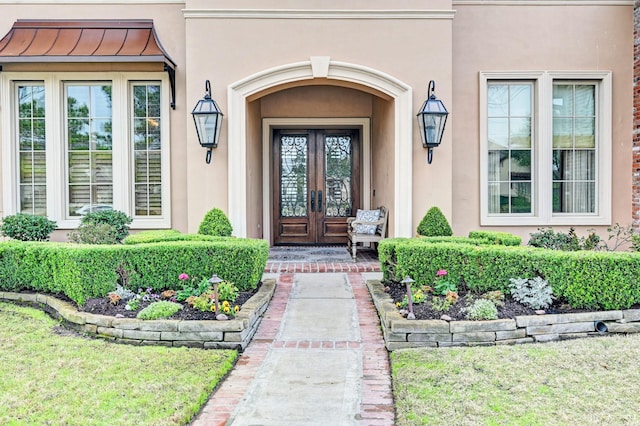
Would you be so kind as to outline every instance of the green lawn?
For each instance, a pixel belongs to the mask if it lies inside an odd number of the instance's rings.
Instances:
[[[83,337],[53,333],[58,323],[40,310],[0,302],[0,424],[127,425],[182,425],[188,423],[206,401],[213,389],[231,368],[237,355],[236,351],[122,345]]]
[[[640,424],[640,336],[599,337],[551,343],[510,346],[400,350],[391,354],[393,382],[398,425],[605,425]]]

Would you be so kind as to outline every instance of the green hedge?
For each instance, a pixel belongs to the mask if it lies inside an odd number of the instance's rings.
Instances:
[[[508,246],[518,246],[522,243],[522,238],[516,235],[510,233],[498,231],[481,231],[471,231],[469,234],[469,238],[479,240],[485,240],[491,244],[496,244]]]
[[[216,238],[215,240],[199,241],[173,241],[143,244],[113,245],[81,245],[77,244],[13,242],[0,243],[0,290],[11,291],[33,291],[62,293],[82,306],[87,298],[104,296],[115,288],[119,277],[124,276],[130,289],[147,288],[158,290],[182,288],[177,276],[184,272],[197,280],[210,277],[215,273],[223,279],[233,282],[241,290],[248,290],[256,287],[262,276],[267,259],[269,247],[267,241],[236,238]]]
[[[125,244],[139,244],[159,242],[178,241],[234,241],[239,240],[234,237],[224,237],[199,234],[184,234],[179,231],[170,229],[172,230],[156,230],[144,231],[134,234],[128,236],[124,241]]]
[[[473,291],[481,292],[495,290],[508,291],[509,279],[518,277],[529,278],[540,276],[549,281],[555,295],[565,300],[574,308],[597,309],[625,309],[640,302],[640,254],[635,253],[582,251],[578,252],[567,252],[525,247],[509,247],[500,245],[442,242],[431,243],[422,239],[393,239],[381,241],[379,249],[379,255],[385,279],[398,281],[408,275],[421,284],[433,284],[437,270],[444,269],[448,272],[447,278]]]

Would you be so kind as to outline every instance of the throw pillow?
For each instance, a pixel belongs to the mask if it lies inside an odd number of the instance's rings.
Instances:
[[[357,209],[356,221],[369,222],[374,222],[379,220],[380,216],[380,210],[365,210]],[[355,224],[355,232],[361,234],[368,234],[372,235],[376,233],[377,225]]]

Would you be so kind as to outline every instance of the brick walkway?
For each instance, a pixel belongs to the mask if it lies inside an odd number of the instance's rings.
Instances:
[[[361,337],[360,341],[310,341],[306,340],[286,341],[277,340],[278,334],[294,280],[294,273],[288,272],[279,274],[276,291],[253,340],[239,358],[236,366],[221,386],[211,397],[192,425],[225,425],[227,421],[249,387],[271,348],[294,348],[302,350],[317,348],[340,350],[345,349],[360,349],[362,354],[362,373],[360,391],[360,411],[358,424],[393,426],[395,417],[390,376],[388,353],[384,346],[378,317],[361,272],[368,271],[374,266],[363,263],[360,271],[356,266],[354,271],[346,274],[355,298]],[[327,264],[323,269],[328,272],[348,272],[343,270],[337,270]],[[299,271],[311,269],[311,264]]]

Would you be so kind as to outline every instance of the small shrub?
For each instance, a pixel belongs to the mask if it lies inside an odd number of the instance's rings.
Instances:
[[[182,309],[182,305],[173,302],[167,301],[161,301],[152,303],[137,314],[137,318],[145,320],[151,320],[170,317]]]
[[[505,297],[503,292],[499,290],[495,290],[497,291],[492,291],[484,293],[480,297],[483,299],[489,300],[493,302],[497,307],[505,305],[504,301]]]
[[[224,281],[219,284],[218,289],[218,295],[220,301],[225,301],[234,302],[237,298],[239,294],[238,288],[232,283],[227,281]]]
[[[444,312],[448,311],[455,302],[451,297],[447,298],[448,297],[436,297],[434,296],[431,300],[431,305],[432,309],[438,312]]]
[[[473,304],[465,309],[467,319],[472,320],[493,320],[498,318],[498,313],[496,305],[490,300],[481,298],[476,300]]]
[[[545,309],[551,305],[554,297],[552,293],[552,289],[548,282],[540,277],[535,277],[534,279],[518,278],[511,278],[510,281],[511,296],[518,302],[533,309]]]
[[[115,235],[115,242],[120,243],[129,235],[129,225],[132,221],[132,218],[120,211],[114,210],[105,210],[103,211],[92,212],[83,216],[81,220],[81,224],[91,224],[96,225],[105,224],[109,225],[114,229]]]
[[[571,227],[568,233],[556,232],[551,228],[544,229],[539,227],[538,232],[530,234],[529,246],[567,251],[590,250],[597,250],[600,246],[600,237],[592,231],[587,237],[577,237],[574,227]]]
[[[132,291],[122,286],[118,285],[116,288],[116,290],[108,294],[114,294],[118,296],[122,300],[129,300],[136,296],[136,294]]]
[[[5,217],[0,226],[0,233],[4,236],[18,240],[25,241],[48,241],[51,233],[57,228],[56,222],[48,219],[47,217],[21,213]]]
[[[77,229],[70,232],[67,235],[71,242],[81,244],[114,244],[118,243],[117,231],[114,227],[106,223],[82,223]]]
[[[453,232],[447,219],[439,208],[434,206],[429,209],[417,227],[417,234],[423,236],[451,236]]]
[[[231,235],[233,229],[229,220],[223,211],[218,208],[214,208],[208,212],[207,212],[199,227],[198,232],[200,234],[206,235],[227,237]]]

